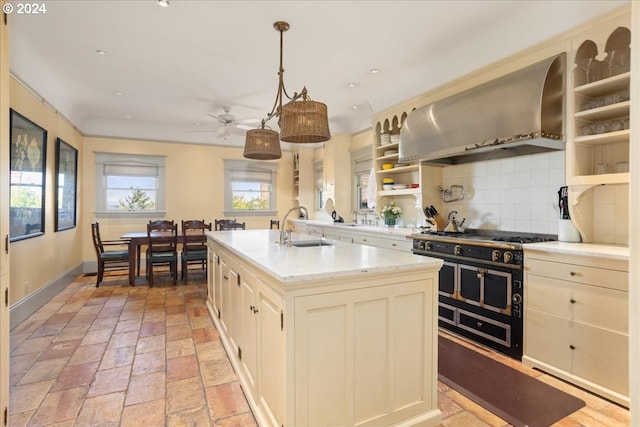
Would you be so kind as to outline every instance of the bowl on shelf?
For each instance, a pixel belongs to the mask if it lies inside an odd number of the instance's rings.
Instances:
[[[393,168],[394,166],[393,164],[387,163],[386,164],[382,164],[382,169],[384,170],[388,170]]]
[[[389,190],[393,190],[394,188],[394,184],[383,184],[383,189],[388,191]]]
[[[394,184],[395,182],[394,178],[383,178],[383,184]]]
[[[398,190],[407,189],[408,187],[408,185],[406,184],[394,184],[393,187],[394,190]]]
[[[394,155],[399,153],[398,152],[397,150],[387,150],[385,151],[384,151],[383,155],[388,156]]]
[[[409,164],[405,163],[398,163],[392,166],[395,168],[397,168],[409,166]]]
[[[410,188],[419,188],[419,183],[412,183],[411,185],[410,183]]]

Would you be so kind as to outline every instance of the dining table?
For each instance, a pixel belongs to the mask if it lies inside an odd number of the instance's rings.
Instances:
[[[140,248],[144,245],[148,245],[149,241],[149,236],[147,231],[134,231],[125,233],[120,236],[120,239],[130,241],[130,248],[134,249],[129,251],[129,263],[135,270],[135,276],[131,285],[135,284],[135,278],[140,275],[140,263],[141,253]],[[169,233],[156,232],[152,232],[150,237],[167,235]],[[182,234],[177,234],[177,243],[183,243],[184,239]]]

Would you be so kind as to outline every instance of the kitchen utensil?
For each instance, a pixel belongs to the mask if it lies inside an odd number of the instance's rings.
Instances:
[[[568,186],[561,186],[558,192],[559,201],[560,217],[562,219],[570,219],[569,211],[568,198]]]
[[[394,166],[395,165],[388,163],[390,164],[382,164],[382,169],[384,170],[388,170],[393,168]]]

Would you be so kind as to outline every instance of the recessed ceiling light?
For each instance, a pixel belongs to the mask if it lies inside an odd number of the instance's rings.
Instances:
[[[371,75],[372,74],[376,74],[379,73],[380,70],[376,68],[374,68],[370,70]]]
[[[157,4],[160,6],[165,8],[169,6],[169,1],[167,0],[157,0]]]
[[[130,119],[133,117],[130,115],[126,115],[125,117],[126,119]]]
[[[116,91],[115,90],[114,95],[119,96],[123,96],[124,94],[124,92],[120,91]]]
[[[352,108],[353,110],[357,110],[359,107],[357,105],[353,105]]]
[[[106,56],[107,54],[107,52],[103,50],[99,49],[97,49],[96,52],[96,54],[103,56]]]
[[[353,88],[357,86],[357,84],[352,82],[350,82],[349,84],[348,82],[348,87],[351,88]]]

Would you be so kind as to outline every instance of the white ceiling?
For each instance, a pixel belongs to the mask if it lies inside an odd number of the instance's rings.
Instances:
[[[9,15],[11,71],[80,129],[84,134],[164,141],[243,145],[244,137],[216,138],[217,121],[205,113],[222,114],[226,105],[238,119],[263,118],[271,109],[276,95],[279,58],[279,34],[271,24],[284,19],[292,26],[284,35],[284,82],[290,94],[306,85],[312,99],[328,104],[331,132],[355,132],[369,127],[371,115],[563,32],[622,5],[629,1],[416,1],[197,1],[171,0],[169,8],[161,8],[155,0],[119,1],[55,1],[44,2],[47,13],[35,15]]]

